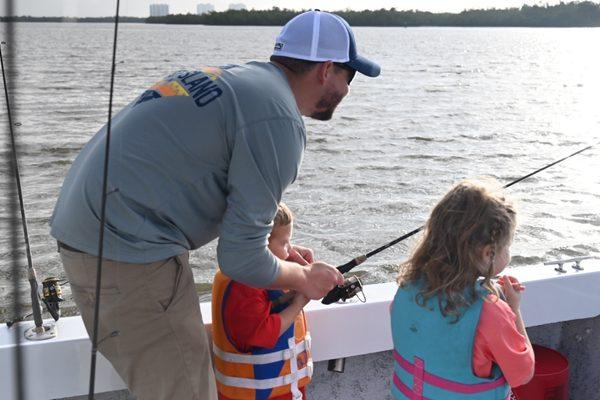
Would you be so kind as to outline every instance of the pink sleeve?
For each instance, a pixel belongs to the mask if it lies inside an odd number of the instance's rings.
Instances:
[[[532,348],[528,344],[526,338],[516,328],[516,316],[505,301],[499,299],[494,302],[495,296],[490,295],[488,299],[493,300],[484,302],[474,341],[473,356],[473,370],[476,376],[483,377],[490,377],[493,363],[498,364],[510,387],[518,387],[528,382],[534,369],[534,356]]]

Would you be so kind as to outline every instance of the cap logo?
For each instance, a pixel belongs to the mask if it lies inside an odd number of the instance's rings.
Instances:
[[[277,42],[276,44],[275,42],[274,50],[277,51],[281,51],[283,49],[284,45],[285,44],[281,42]]]

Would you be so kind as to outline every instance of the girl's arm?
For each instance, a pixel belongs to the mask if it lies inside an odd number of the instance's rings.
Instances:
[[[517,329],[525,338],[527,342],[527,346],[532,349],[532,345],[528,336],[520,310],[521,309],[513,309],[514,314],[515,313],[516,317],[516,321],[515,321]]]
[[[520,305],[522,293],[526,289],[515,277],[509,276],[503,276],[498,281],[506,298],[507,303],[516,316],[516,326],[518,331],[526,338],[528,346],[531,348],[532,346],[526,330],[520,310]]]
[[[515,277],[505,275],[499,279],[499,283],[506,298],[506,302],[510,307],[516,317],[515,324],[518,331],[526,340],[527,346],[530,351],[533,351],[531,343],[527,333],[520,309],[521,298],[525,288]],[[530,379],[533,377],[534,372],[532,369]]]

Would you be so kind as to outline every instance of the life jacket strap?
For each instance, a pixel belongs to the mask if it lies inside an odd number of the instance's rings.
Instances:
[[[414,358],[413,381],[413,395],[412,400],[423,400],[424,378],[425,368],[424,364],[424,360],[420,358],[415,356]]]
[[[293,351],[293,357],[290,363],[290,370],[292,375],[296,375],[298,372],[298,367],[297,360],[299,352],[296,349],[295,339],[296,338],[292,337],[288,339],[288,347]],[[298,385],[298,380],[291,381],[290,387],[293,399],[302,399],[302,394],[299,390]]]
[[[309,361],[305,367],[293,373],[286,375],[273,378],[263,379],[256,379],[235,377],[227,376],[215,369],[215,376],[217,381],[227,386],[259,390],[273,389],[280,386],[289,385],[295,382],[296,383],[303,378],[307,377],[311,377],[314,369],[312,361]]]
[[[406,384],[405,385],[395,373],[393,377],[393,382],[396,387],[406,398],[411,399],[411,400],[415,398],[415,394]],[[421,395],[421,396],[417,397],[422,400],[432,400],[428,398]]]
[[[424,383],[452,392],[467,394],[473,394],[493,390],[505,384],[507,380],[502,376],[492,381],[473,384],[466,384],[446,379],[430,373],[424,370],[424,365],[423,360],[415,357],[415,364],[411,363],[405,359],[394,348],[393,354],[396,364],[401,368],[414,377],[415,388],[409,389],[411,394],[406,396],[412,399],[420,399],[427,400],[422,396]],[[398,381],[402,383],[397,375],[394,373],[394,382]]]
[[[299,354],[305,351],[310,351],[311,345],[311,338],[308,332],[303,341],[294,344],[289,348],[282,350],[278,350],[270,353],[262,354],[242,354],[227,352],[221,349],[213,342],[213,353],[222,360],[227,362],[256,365],[261,364],[267,364],[279,361],[285,361],[296,357],[295,355]],[[294,338],[291,339],[295,342]]]

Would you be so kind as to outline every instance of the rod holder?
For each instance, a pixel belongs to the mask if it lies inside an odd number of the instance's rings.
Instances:
[[[35,326],[28,329],[24,332],[24,336],[27,340],[34,341],[38,341],[51,339],[57,337],[57,331],[55,323],[44,323],[40,326]]]
[[[340,358],[336,359],[330,360],[328,362],[328,371],[332,372],[343,373],[345,368],[345,358]]]

